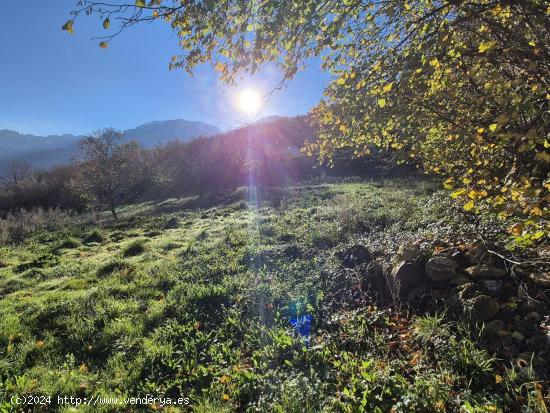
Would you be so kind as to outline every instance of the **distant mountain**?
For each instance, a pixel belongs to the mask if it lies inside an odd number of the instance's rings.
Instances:
[[[221,133],[220,129],[212,125],[206,123],[194,121],[179,120],[155,121],[141,125],[135,128],[124,131],[124,137],[130,140],[137,140],[145,147],[151,147],[164,144],[171,140],[179,140],[184,142],[192,140],[200,136],[211,136]]]
[[[61,135],[39,136],[28,134],[21,134],[15,131],[9,130],[0,130],[0,176],[6,172],[7,164],[10,160],[24,160],[29,162],[33,168],[46,168],[58,164],[67,163],[78,154],[77,142],[82,137],[69,134]]]
[[[0,177],[6,172],[7,164],[10,160],[24,160],[29,162],[33,168],[47,168],[55,165],[68,163],[74,158],[78,156],[78,142],[81,137],[69,134],[45,136],[39,136],[28,134],[23,134],[10,130],[0,130]],[[221,132],[217,127],[201,122],[181,120],[168,120],[151,122],[123,132],[124,136],[127,140],[138,140],[144,147],[148,148],[163,144],[171,140],[189,141],[198,137],[215,135]]]

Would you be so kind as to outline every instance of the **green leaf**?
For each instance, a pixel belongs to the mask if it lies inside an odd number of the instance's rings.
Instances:
[[[135,6],[140,7],[146,7],[146,4],[144,0],[136,0],[135,2]]]

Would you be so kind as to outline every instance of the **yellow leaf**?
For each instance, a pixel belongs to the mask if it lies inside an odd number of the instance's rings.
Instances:
[[[108,43],[104,41],[103,41],[99,43],[99,47],[103,49],[106,49],[108,47]]]
[[[466,192],[464,189],[459,189],[461,190],[458,190],[452,193],[451,193],[450,197],[454,199],[458,197]]]
[[[498,124],[494,123],[489,125],[489,130],[493,132],[498,128]]]
[[[463,183],[467,185],[471,183],[473,181],[469,178],[465,177],[463,178],[462,179]]]
[[[393,86],[393,82],[386,84],[383,88],[383,92],[385,93],[391,91]]]
[[[219,72],[224,72],[227,66],[226,64],[221,62],[217,62],[215,66],[215,70]]]
[[[440,67],[440,63],[438,59],[437,58],[433,58],[435,59],[430,60],[430,65],[436,68]]]
[[[73,20],[69,20],[62,26],[62,30],[69,32],[71,34],[75,33],[74,32],[74,22]]]
[[[345,84],[346,81],[345,78],[341,78],[343,77],[339,78],[336,82],[338,85],[342,85]]]
[[[496,46],[496,42],[494,41],[487,41],[485,42],[481,42],[478,49],[480,53],[483,53],[490,50]]]
[[[386,105],[386,101],[383,97],[382,99],[378,99],[378,101],[377,102],[379,107],[384,108]]]
[[[136,0],[135,2],[135,6],[140,7],[146,7],[145,1],[143,0]]]
[[[108,29],[110,26],[110,22],[109,18],[106,18],[103,22],[103,27],[104,29]]]
[[[463,208],[465,211],[469,211],[473,209],[474,207],[474,203],[471,199],[470,201],[465,204],[464,204]]]

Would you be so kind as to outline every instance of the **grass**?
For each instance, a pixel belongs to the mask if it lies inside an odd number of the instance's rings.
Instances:
[[[190,397],[193,412],[259,411],[264,412],[486,411],[510,411],[520,403],[536,405],[540,391],[519,372],[502,373],[470,328],[448,322],[442,315],[411,315],[390,307],[378,307],[368,291],[355,288],[363,277],[358,267],[342,264],[342,252],[359,244],[366,246],[382,268],[388,269],[401,242],[420,239],[432,244],[457,235],[465,238],[495,224],[489,219],[465,214],[429,183],[397,180],[310,185],[258,191],[258,203],[250,202],[245,189],[225,198],[170,200],[124,207],[120,222],[67,227],[35,232],[21,242],[0,246],[0,410],[15,411],[8,398],[14,395],[96,395]],[[311,339],[307,345],[289,321],[304,313],[313,317]],[[128,411],[119,406],[80,407],[78,411]],[[190,407],[180,406],[169,411],[190,411]],[[62,255],[57,253],[59,245],[65,245]]]
[[[145,252],[147,240],[145,239],[138,239],[133,241],[132,241],[125,246],[124,247],[122,251],[124,257],[130,257],[139,255]]]

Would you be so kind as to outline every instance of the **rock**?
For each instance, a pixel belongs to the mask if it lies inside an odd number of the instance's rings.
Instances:
[[[382,266],[374,260],[368,264],[365,272],[363,275],[363,280],[368,288],[378,288],[383,286],[384,279],[383,270]]]
[[[451,257],[458,265],[460,267],[467,267],[469,263],[464,252],[459,250],[455,250],[452,254]]]
[[[541,300],[537,300],[530,298],[523,299],[520,306],[520,310],[524,313],[536,312],[540,314],[544,314],[548,313],[548,304]]]
[[[467,300],[476,297],[476,296],[481,295],[481,290],[480,288],[477,284],[473,283],[468,283],[470,284],[465,284],[461,286],[460,285],[458,296],[461,300]]]
[[[481,264],[466,268],[465,272],[470,276],[474,278],[498,278],[502,277],[507,273],[506,270],[496,267],[485,264]]]
[[[440,256],[435,256],[429,259],[425,267],[427,277],[436,282],[450,280],[456,273],[456,269],[457,265],[455,261],[445,256],[439,255]]]
[[[415,261],[421,254],[419,246],[411,243],[404,243],[400,245],[397,255],[399,261],[407,261],[411,262]]]
[[[534,324],[538,323],[541,319],[541,315],[536,312],[532,312],[528,314],[525,316],[526,321],[530,322]]]
[[[415,288],[423,284],[425,280],[424,274],[423,274],[418,267],[411,263],[403,261],[394,267],[389,277],[388,281],[393,294],[400,297],[406,297]]]
[[[425,291],[426,290],[424,285],[419,285],[421,286],[416,287],[413,289],[408,293],[406,298],[407,302],[413,302],[419,299],[424,295]]]
[[[479,296],[466,300],[463,304],[464,310],[466,314],[472,321],[479,322],[485,321],[494,318],[499,311],[500,307],[499,303],[493,298],[489,296],[485,295],[479,295]]]
[[[467,251],[465,255],[466,259],[472,264],[493,264],[493,257],[488,251],[484,243],[480,242],[470,244],[467,248]]]
[[[458,273],[449,280],[449,284],[454,285],[462,285],[470,283],[472,283],[472,280],[468,277],[462,274]]]
[[[516,340],[519,341],[523,341],[525,338],[525,336],[521,333],[518,331],[514,331],[511,336]]]
[[[534,284],[541,287],[545,288],[549,288],[550,286],[550,272],[545,272],[547,273],[533,273],[529,274],[529,277]]]
[[[495,335],[500,331],[504,329],[504,325],[503,321],[499,320],[491,320],[493,321],[488,321],[484,323],[484,329],[487,334],[491,335]]]
[[[366,247],[359,244],[355,244],[336,254],[341,261],[343,266],[347,268],[353,268],[362,264],[368,263],[372,261],[372,257],[370,253]]]
[[[448,297],[446,301],[446,305],[448,306],[450,313],[456,316],[458,316],[462,313],[463,309],[462,306],[462,302],[459,297],[458,294],[452,294],[452,295]]]
[[[495,297],[498,297],[502,291],[502,285],[503,285],[501,280],[483,280],[482,284],[484,288],[488,295]]]

